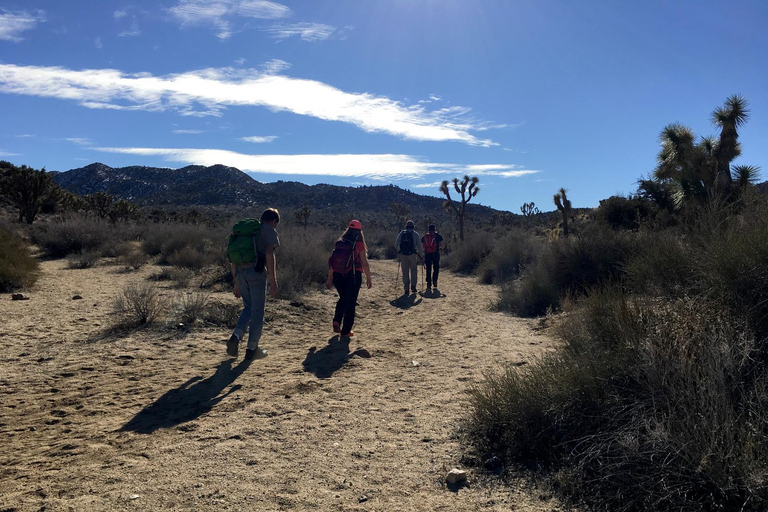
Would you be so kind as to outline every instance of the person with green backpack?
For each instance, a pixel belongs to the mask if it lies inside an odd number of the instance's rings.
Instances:
[[[248,327],[249,332],[245,360],[260,359],[267,357],[267,351],[259,347],[259,343],[263,328],[267,283],[272,296],[277,294],[276,264],[274,251],[280,244],[276,229],[280,219],[278,210],[269,207],[263,213],[260,219],[244,219],[235,224],[228,241],[227,253],[235,283],[234,288],[234,296],[243,300],[244,308],[240,314],[232,335],[227,343],[227,355],[234,357],[238,357],[239,345]]]

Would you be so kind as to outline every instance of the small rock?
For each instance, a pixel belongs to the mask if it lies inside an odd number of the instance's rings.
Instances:
[[[456,468],[454,468],[447,474],[446,478],[446,482],[450,484],[456,484],[464,482],[467,480],[467,472]]]
[[[23,293],[13,293],[11,297],[13,301],[14,300],[29,300],[30,298],[29,296]]]
[[[368,501],[368,497],[365,495],[363,495],[358,498],[358,502],[361,503]]]
[[[493,456],[485,460],[483,464],[485,469],[491,471],[495,471],[501,468],[502,466],[501,460],[497,456]]]
[[[303,303],[299,301],[294,301],[290,302],[290,305],[294,307],[299,307],[303,306]]]
[[[356,355],[363,358],[372,358],[371,354],[367,349],[363,348],[359,348],[353,352],[353,355]]]
[[[137,494],[133,494],[129,496],[130,501],[131,500],[135,500],[141,497]]]
[[[80,295],[77,294],[72,297],[72,300],[81,300],[84,298]]]
[[[420,366],[420,363],[417,361],[413,360],[412,362],[412,366],[416,367]]]

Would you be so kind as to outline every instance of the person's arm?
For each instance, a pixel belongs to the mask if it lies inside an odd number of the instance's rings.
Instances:
[[[329,267],[328,277],[327,278],[326,283],[325,285],[327,289],[331,289],[333,285],[333,269]]]
[[[417,235],[415,231],[414,230],[413,238],[414,236],[415,247],[419,259],[423,261],[424,255],[424,250],[421,242],[421,238]]]
[[[265,269],[268,274],[269,278],[270,295],[275,296],[278,290],[278,286],[276,278],[276,261],[274,252],[275,244],[268,244],[265,250],[266,262],[266,267]]]
[[[360,261],[363,272],[366,277],[366,285],[369,290],[372,286],[371,274],[370,272],[369,263],[367,259],[366,251],[364,249],[360,254]]]
[[[234,263],[230,263],[230,267],[231,273],[233,277],[234,285],[233,293],[236,298],[241,298],[241,294],[239,288],[238,282],[236,276],[236,266]]]

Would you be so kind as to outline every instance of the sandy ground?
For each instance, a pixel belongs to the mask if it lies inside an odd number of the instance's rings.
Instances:
[[[269,358],[248,363],[226,357],[224,344],[230,333],[224,328],[196,328],[188,332],[165,328],[140,329],[118,335],[109,332],[112,298],[127,282],[142,281],[159,268],[150,266],[128,274],[113,265],[75,271],[62,260],[42,263],[42,276],[27,301],[11,301],[10,294],[0,297],[0,510],[302,510],[381,511],[442,510],[543,511],[566,510],[554,500],[514,480],[508,487],[470,467],[468,484],[457,488],[444,483],[447,471],[462,464],[457,430],[467,413],[467,388],[501,363],[526,364],[555,344],[536,328],[536,323],[488,311],[496,289],[443,272],[440,297],[413,296],[407,301],[394,301],[396,262],[372,261],[374,289],[361,291],[354,337],[348,345],[332,335],[331,322],[335,293],[316,290],[297,302],[270,300],[261,346],[269,350]],[[211,300],[237,302],[230,293],[213,293]],[[169,302],[177,291],[161,283]],[[353,354],[359,347],[368,350],[370,358]]]

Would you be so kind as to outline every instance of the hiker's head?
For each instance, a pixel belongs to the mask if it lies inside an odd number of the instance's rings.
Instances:
[[[428,227],[428,232],[433,233],[436,231],[436,226],[434,224],[430,224]]]
[[[415,226],[414,222],[413,220],[409,220],[406,222],[406,226],[405,226],[407,230],[413,230]]]
[[[265,223],[273,223],[274,227],[280,222],[280,218],[278,210],[274,208],[267,208],[262,214],[260,220]]]
[[[351,220],[348,226],[351,229],[362,230],[362,225],[360,221],[358,220]]]

